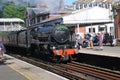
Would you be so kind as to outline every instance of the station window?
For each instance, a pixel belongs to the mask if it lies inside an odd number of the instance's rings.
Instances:
[[[97,31],[104,31],[105,29],[105,27],[99,27],[99,30]]]
[[[113,27],[110,27],[110,32],[111,32],[115,29]]]
[[[89,33],[94,32],[95,34],[95,28],[89,28]]]

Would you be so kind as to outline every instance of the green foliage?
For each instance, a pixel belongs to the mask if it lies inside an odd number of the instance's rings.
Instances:
[[[112,20],[114,16],[113,14],[108,17]]]
[[[0,31],[0,35],[4,35],[10,32],[8,31]]]
[[[68,29],[66,26],[62,25],[58,25],[56,28],[56,30],[64,30]]]
[[[12,3],[5,5],[3,8],[2,13],[4,18],[19,18],[24,19],[24,15],[25,7],[18,5],[18,6],[13,3]]]
[[[116,9],[118,6],[119,5],[114,4],[113,3],[112,8]]]
[[[8,5],[7,7],[7,5],[4,7],[3,12],[3,17],[8,18],[8,17],[11,18],[14,16],[17,17],[15,16],[17,13],[17,9],[15,5],[16,4],[12,4]]]

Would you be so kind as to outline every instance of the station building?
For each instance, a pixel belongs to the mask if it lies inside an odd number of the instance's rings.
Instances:
[[[109,10],[104,8],[98,7],[93,7],[91,8],[87,8],[79,10],[73,11],[71,14],[63,16],[63,18],[64,24],[65,24],[70,27],[74,27],[75,28],[75,32],[79,32],[84,34],[89,33],[96,33],[100,32],[107,33],[112,33],[110,34],[114,35],[114,20],[109,17],[110,16],[109,11]]]
[[[0,18],[0,31],[14,31],[23,29],[23,28],[22,24],[24,24],[24,20],[17,18]]]

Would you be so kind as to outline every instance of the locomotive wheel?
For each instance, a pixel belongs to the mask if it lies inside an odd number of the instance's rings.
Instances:
[[[39,51],[38,49],[34,49],[34,51],[35,57],[39,57],[40,56]]]
[[[30,55],[31,57],[31,53],[32,53],[30,49],[31,48],[27,48],[26,50],[28,58]]]
[[[54,56],[53,54],[52,59],[52,61],[56,63],[60,63],[62,60],[63,59],[59,56]]]
[[[72,62],[73,59],[71,55],[70,54],[68,62]]]
[[[69,55],[64,55],[63,60],[64,61],[68,61],[69,59]]]

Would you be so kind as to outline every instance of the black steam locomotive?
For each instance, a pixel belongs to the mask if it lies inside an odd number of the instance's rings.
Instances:
[[[44,57],[48,57],[47,56],[51,58],[52,58],[52,60],[60,62],[61,61],[67,61],[72,60],[72,55],[75,55],[76,53],[77,47],[76,49],[75,45],[73,41],[71,41],[70,37],[71,37],[69,29],[64,25],[60,24],[62,23],[62,18],[58,18],[56,19],[42,22],[38,24],[35,24],[30,28],[24,30],[11,32],[6,36],[5,41],[5,47],[6,45],[7,49],[9,49],[13,50],[14,48],[14,51],[18,52],[20,51],[22,55],[26,55],[25,51],[29,55],[35,56],[42,57],[40,56]]]

